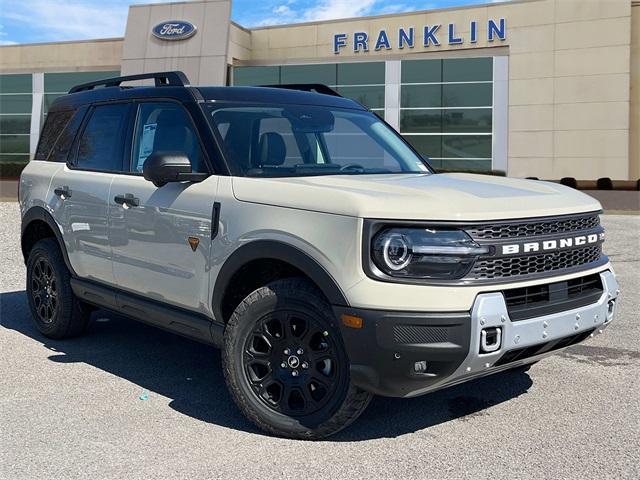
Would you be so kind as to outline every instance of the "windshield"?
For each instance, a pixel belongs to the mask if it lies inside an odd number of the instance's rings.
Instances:
[[[395,132],[371,112],[309,105],[259,106],[207,104],[209,119],[222,137],[228,157],[237,164],[245,176],[267,176],[272,177],[355,174],[430,173],[428,166]]]

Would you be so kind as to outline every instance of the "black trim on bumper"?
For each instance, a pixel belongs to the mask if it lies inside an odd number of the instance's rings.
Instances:
[[[413,392],[441,381],[454,373],[467,356],[470,343],[470,326],[471,318],[469,312],[440,313],[395,312],[359,309],[334,306],[334,310],[341,327],[342,336],[351,362],[351,378],[354,384],[377,395],[397,397],[403,397]],[[363,318],[363,328],[359,329],[344,326],[340,319],[341,314],[354,315]],[[414,369],[415,362],[426,362],[426,371],[417,374]]]
[[[518,321],[561,312],[597,303],[602,295],[604,287],[599,273],[575,278],[569,280],[517,288],[506,289],[502,291],[511,321]]]
[[[508,364],[520,360],[524,360],[528,358],[564,348],[581,342],[587,339],[596,329],[591,329],[571,336],[565,337],[551,341],[523,348],[507,351],[493,366],[499,366]]]

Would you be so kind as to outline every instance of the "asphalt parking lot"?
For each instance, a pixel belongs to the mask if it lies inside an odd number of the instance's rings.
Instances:
[[[640,477],[640,216],[603,216],[608,238],[606,250],[613,261],[623,291],[617,319],[605,333],[536,364],[528,373],[504,373],[411,400],[376,398],[356,424],[325,442],[292,441],[265,436],[244,419],[235,407],[225,387],[216,350],[105,312],[96,312],[88,334],[75,340],[52,341],[42,337],[32,325],[24,290],[24,268],[19,249],[19,215],[17,203],[0,203],[0,479],[75,478],[117,479],[196,478],[456,478],[542,478],[565,479]]]

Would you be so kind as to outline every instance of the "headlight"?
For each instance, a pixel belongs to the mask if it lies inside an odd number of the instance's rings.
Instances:
[[[477,256],[489,253],[489,247],[477,245],[465,232],[458,230],[437,229],[425,228],[385,228],[373,237],[371,248],[371,256],[374,264],[382,273],[394,277],[413,279],[457,279],[463,277],[472,266]]]

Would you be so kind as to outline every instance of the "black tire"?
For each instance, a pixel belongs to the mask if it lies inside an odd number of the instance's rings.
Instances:
[[[336,433],[352,423],[365,410],[373,395],[350,384],[348,358],[331,307],[314,285],[303,279],[294,278],[275,281],[252,292],[236,308],[226,328],[222,355],[225,380],[235,402],[246,417],[262,430],[276,436],[299,439],[319,439]]]
[[[39,331],[45,336],[52,339],[62,339],[78,336],[86,330],[91,312],[89,308],[76,298],[72,291],[70,283],[70,275],[57,242],[50,237],[37,242],[29,253],[27,264],[27,295],[29,305],[34,322]]]

